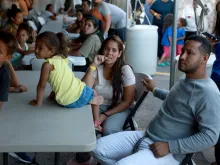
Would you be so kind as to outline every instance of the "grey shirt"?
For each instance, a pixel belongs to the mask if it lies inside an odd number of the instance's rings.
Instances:
[[[146,131],[146,135],[155,142],[162,141],[168,142],[170,151],[178,161],[182,161],[186,154],[200,151],[211,146],[215,145],[219,137],[220,131],[220,94],[218,89],[215,83],[209,78],[200,80],[186,79],[180,80],[170,91],[170,92],[156,88],[154,91],[154,96],[164,100],[159,112],[156,116],[150,123]]]
[[[111,24],[115,27],[113,28],[118,29],[126,27],[126,14],[122,9],[117,6],[104,2],[101,2],[99,6],[98,7],[99,11],[103,16],[110,15],[111,17]]]

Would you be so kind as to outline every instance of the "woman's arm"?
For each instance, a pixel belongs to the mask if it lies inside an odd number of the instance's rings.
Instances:
[[[92,88],[95,82],[95,78],[93,76],[94,72],[96,72],[96,70],[95,70],[90,67],[89,67],[87,71],[84,76],[83,75],[82,81],[86,83],[85,84],[91,88]],[[92,65],[95,67],[93,64]]]
[[[28,8],[26,2],[23,0],[19,0],[19,6],[22,12],[23,16],[28,16]]]
[[[32,0],[25,0],[26,4],[29,9],[33,8],[33,5],[34,1]]]
[[[38,83],[37,90],[37,95],[36,100],[32,100],[30,103],[31,105],[38,106],[42,105],[44,93],[46,86],[47,81],[49,76],[50,71],[54,70],[53,69],[53,66],[47,62],[42,65],[40,79]]]
[[[136,85],[134,84],[135,85],[128,86],[123,88],[123,94],[121,103],[120,103],[115,107],[105,112],[105,114],[109,115],[110,116],[117,113],[121,112],[128,108],[129,108],[129,107],[133,102],[134,101],[135,89]]]
[[[6,63],[5,63],[9,71],[10,77],[10,83],[9,92],[19,92],[17,93],[22,92],[26,92],[27,90],[27,88],[23,85],[21,85],[19,81],[15,71],[10,61],[6,61]]]
[[[82,81],[83,81],[91,88],[92,88],[94,84],[96,79],[93,77],[95,71],[96,72],[98,66],[104,62],[106,58],[105,56],[101,55],[96,55],[91,65],[88,69],[86,73],[82,79]]]
[[[104,18],[103,22],[104,20],[104,34],[105,36],[108,32],[111,24],[111,16],[109,15],[105,15]]]
[[[161,18],[161,14],[158,13],[151,9],[150,8],[150,12],[156,19],[160,20]]]

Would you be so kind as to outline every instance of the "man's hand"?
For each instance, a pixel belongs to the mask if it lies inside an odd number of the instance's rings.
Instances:
[[[168,154],[169,154],[169,147],[168,142],[155,142],[157,143],[152,143],[154,144],[149,145],[150,149],[153,153],[156,158],[159,158],[164,156]]]
[[[151,79],[146,78],[142,80],[143,85],[147,88],[147,90],[151,91],[151,93],[156,86],[156,82],[155,81]]]
[[[41,106],[41,104],[37,103],[37,100],[32,100],[32,102],[31,100],[29,104],[35,106]]]

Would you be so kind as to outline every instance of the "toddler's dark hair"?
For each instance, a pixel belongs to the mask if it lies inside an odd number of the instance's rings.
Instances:
[[[7,12],[7,16],[9,19],[10,21],[12,17],[13,19],[15,17],[17,13],[21,13],[22,11],[18,8],[17,7],[15,4],[12,4],[11,9],[8,9]]]
[[[17,47],[17,45],[15,41],[15,38],[11,35],[13,34],[4,31],[0,31],[0,40],[4,42],[5,44],[6,46],[7,44],[7,54],[10,55],[14,53]]]
[[[44,32],[37,36],[37,37],[36,41],[40,41],[39,40],[45,44],[48,48],[49,49],[55,54],[53,55],[60,55],[66,57],[67,57],[69,43],[66,38],[64,34],[62,33],[58,33],[56,34],[52,32]]]
[[[186,27],[187,26],[187,22],[186,19],[182,18],[179,19],[181,24],[182,24],[182,27]]]
[[[31,31],[31,30],[30,26],[26,23],[21,23],[23,24],[20,24],[18,28],[17,33],[21,30],[25,30],[28,34],[29,35]]]
[[[83,17],[85,13],[83,9],[79,8],[81,9],[77,9],[76,12],[77,13],[78,12],[82,13]]]
[[[163,31],[164,32],[167,28],[173,24],[173,14],[167,14],[164,18]]]

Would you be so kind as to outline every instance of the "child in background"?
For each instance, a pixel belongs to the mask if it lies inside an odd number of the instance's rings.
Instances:
[[[184,43],[185,35],[185,31],[184,27],[188,26],[187,25],[186,19],[182,18],[181,18],[178,20],[177,27],[178,25],[177,30],[177,44],[176,51],[176,55],[180,55],[181,54]]]
[[[15,70],[22,69],[22,66],[21,61],[25,55],[27,55],[35,52],[35,46],[32,44],[28,44],[26,43],[29,37],[30,29],[29,25],[25,23],[21,23],[18,28],[16,37],[17,43],[17,48],[16,52],[14,52],[12,57],[11,62]]]
[[[163,36],[161,44],[163,45],[164,52],[160,60],[159,61],[158,66],[165,67],[163,66],[168,66],[170,65],[168,61],[168,60],[170,53],[170,47],[172,44],[172,30],[173,18],[173,14],[167,14],[164,18],[163,32]]]
[[[76,22],[72,24],[68,27],[67,27],[66,31],[67,29],[67,32],[72,33],[78,33],[82,32],[85,26],[84,14],[84,10],[80,9],[79,8],[76,12],[76,16],[77,18]]]
[[[22,23],[23,23],[23,18],[22,11],[19,9],[17,7],[14,3],[11,8],[12,9],[8,9],[7,13],[8,21],[4,27],[3,26],[3,30],[10,33],[15,37],[17,33],[18,26]]]
[[[36,100],[31,100],[30,104],[35,106],[39,106],[42,104],[43,100],[44,91],[46,86],[47,80],[50,84],[52,89],[51,95],[50,93],[49,99],[56,99],[57,103],[67,108],[76,108],[81,107],[87,104],[91,104],[96,105],[93,111],[93,116],[99,116],[99,109],[98,105],[102,104],[104,100],[102,96],[97,96],[96,91],[90,88],[83,82],[79,79],[75,77],[72,71],[68,65],[68,60],[66,59],[67,51],[66,39],[63,33],[56,34],[52,32],[44,32],[37,37],[35,54],[38,59],[45,59],[46,61],[42,66],[40,79],[37,88],[37,96]],[[102,132],[102,127],[98,124],[99,122],[99,118],[94,118],[95,128]]]

